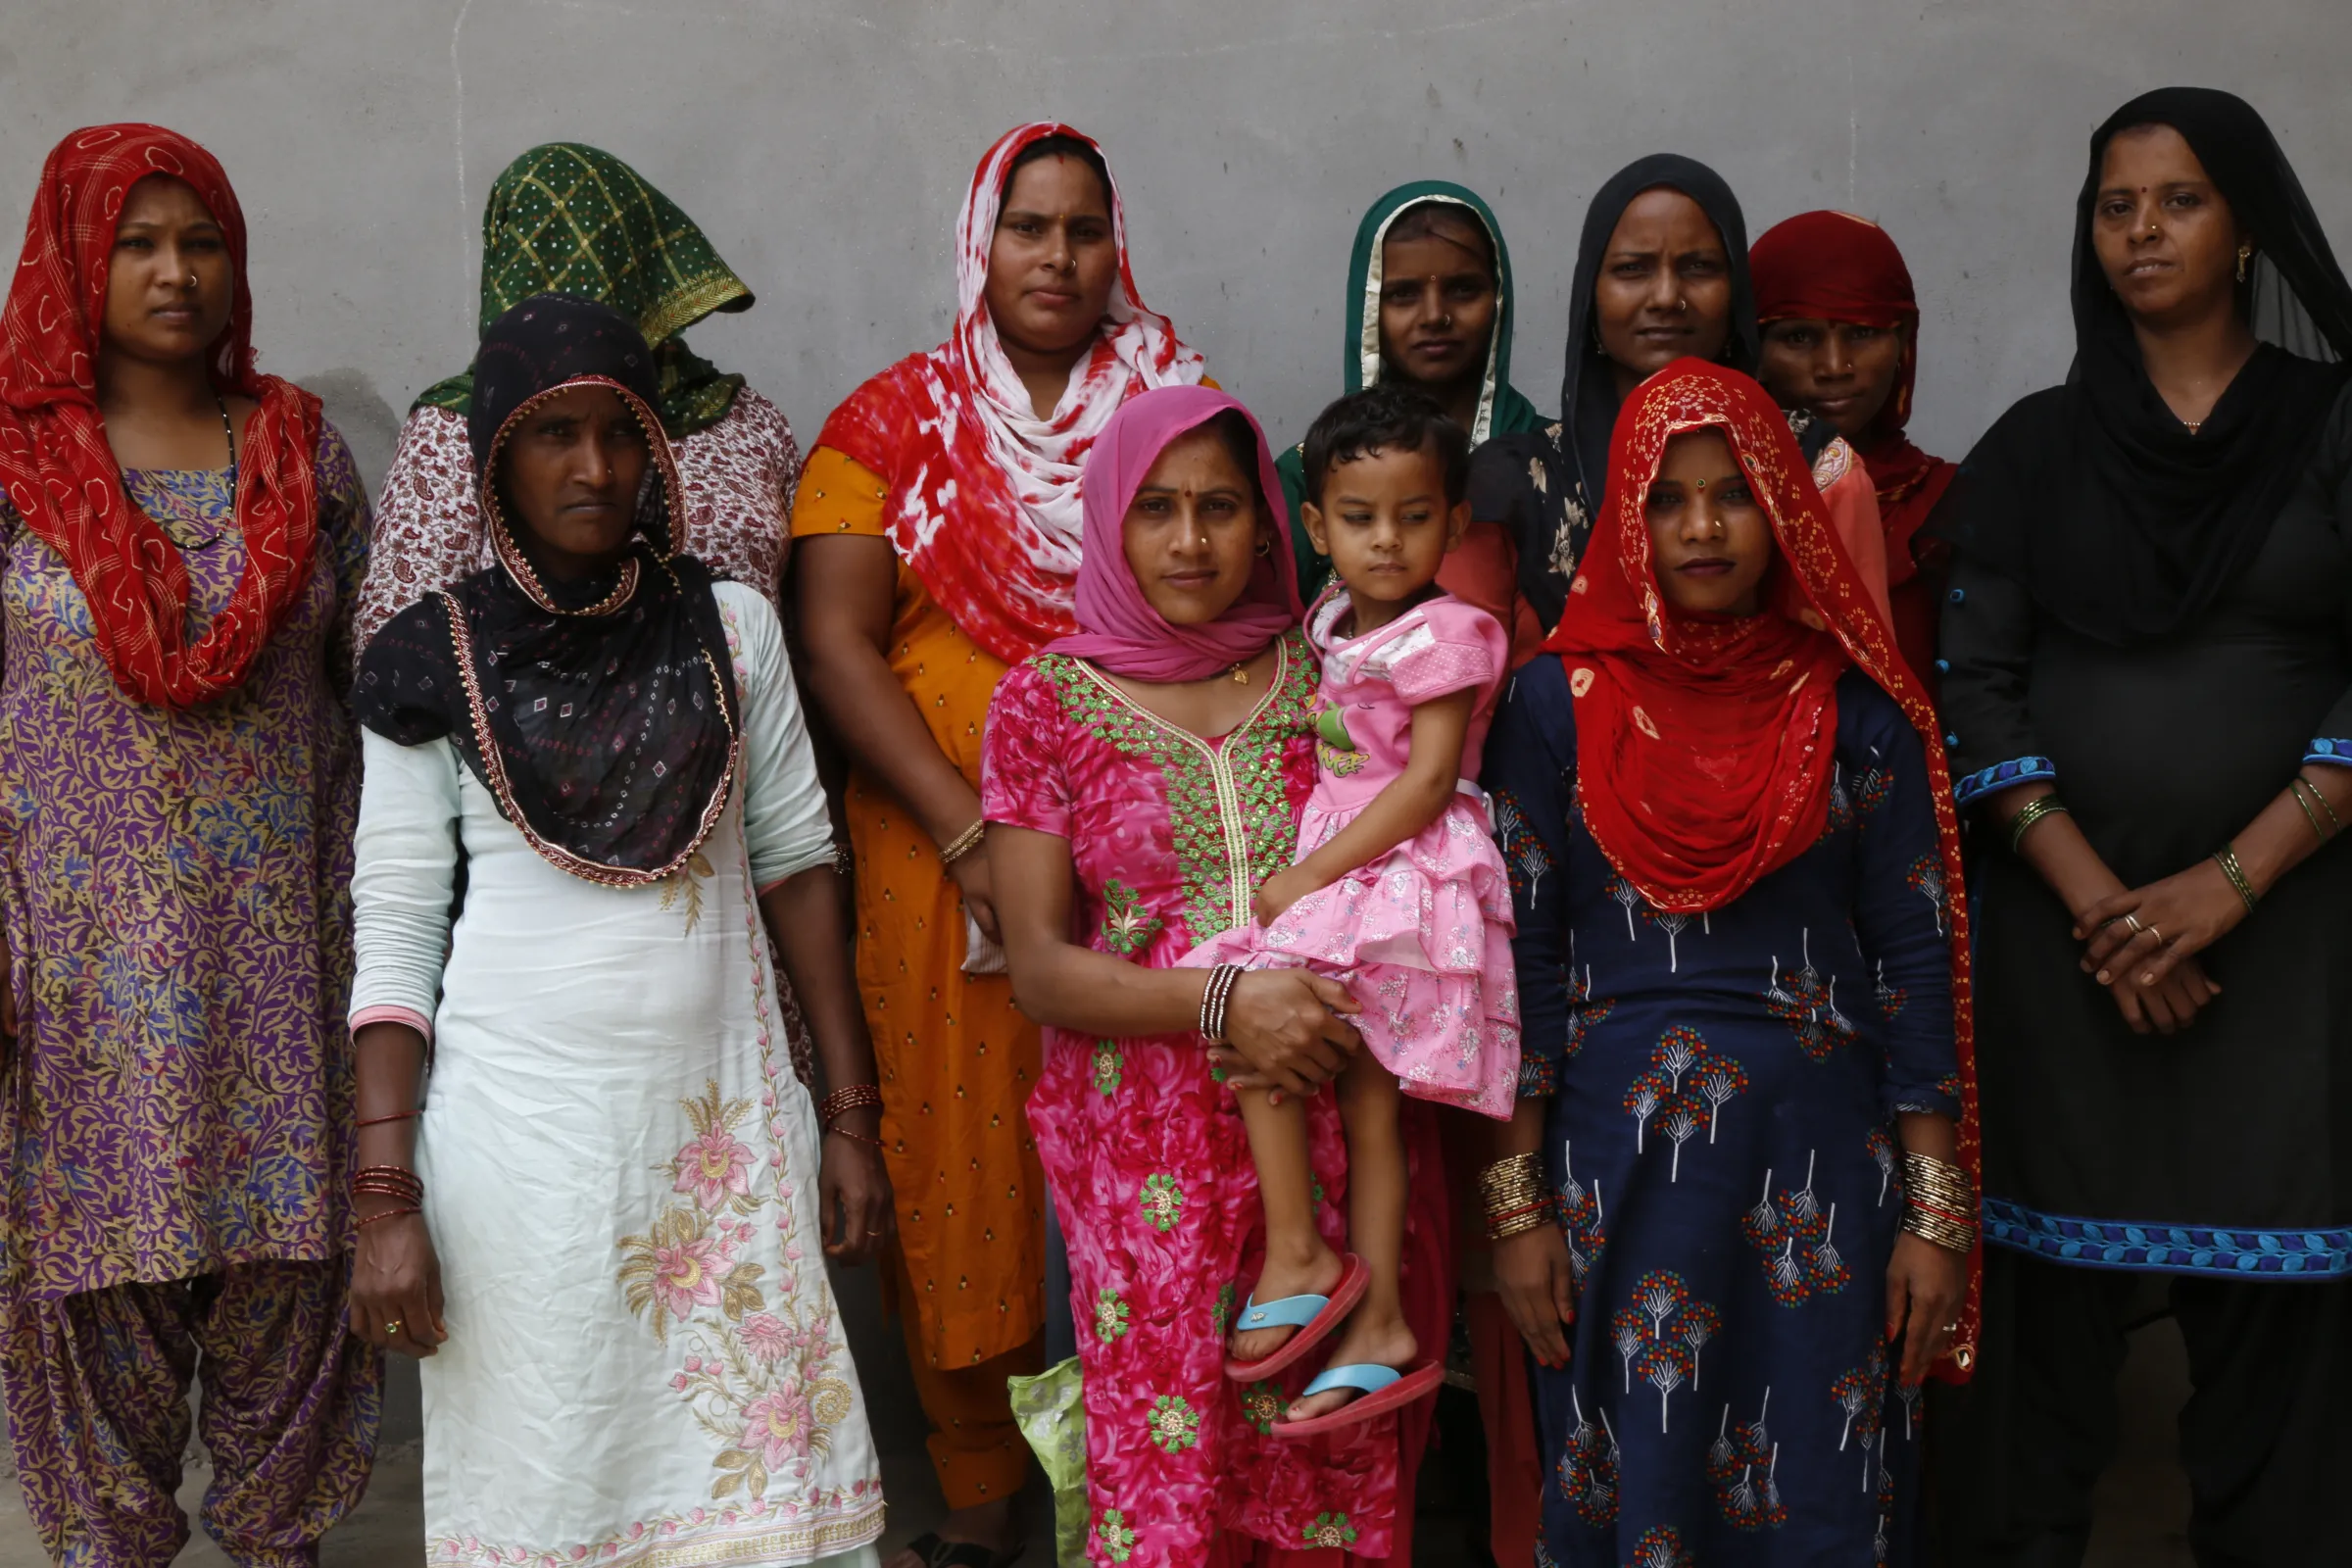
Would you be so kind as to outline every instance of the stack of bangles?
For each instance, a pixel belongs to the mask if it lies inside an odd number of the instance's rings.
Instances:
[[[979,817],[939,851],[939,860],[943,867],[951,865],[979,848],[985,835],[986,817]]]
[[[1239,964],[1222,964],[1211,967],[1202,993],[1197,1029],[1205,1041],[1212,1044],[1224,1044],[1228,1007],[1232,993],[1245,969]]]
[[[1967,1174],[1959,1165],[1923,1153],[1905,1150],[1903,1161],[1906,1205],[1900,1228],[1939,1248],[1965,1254],[1974,1249],[1978,1236],[1978,1199]]]
[[[884,1100],[877,1086],[868,1082],[843,1086],[830,1092],[819,1104],[818,1115],[822,1132],[828,1135],[836,1134],[878,1149],[883,1148],[882,1140],[835,1125],[840,1118],[853,1111],[865,1108],[882,1109]]]
[[[1478,1179],[1489,1239],[1497,1242],[1531,1231],[1545,1223],[1552,1210],[1552,1201],[1544,1187],[1540,1156],[1535,1152],[1507,1156],[1484,1168]]]
[[[2026,831],[2048,815],[2069,812],[2069,809],[2054,793],[2036,798],[2020,808],[2010,823],[2010,847],[2013,854],[2018,853]]]
[[[412,1171],[400,1166],[378,1165],[360,1168],[350,1180],[353,1198],[371,1197],[387,1199],[399,1205],[359,1219],[356,1226],[364,1227],[385,1219],[420,1213],[423,1189],[420,1179]]]
[[[2340,820],[2322,793],[2298,774],[2290,779],[2288,788],[2322,844],[2329,841],[2342,828]],[[2328,824],[2323,826],[2321,817],[2324,812]]]

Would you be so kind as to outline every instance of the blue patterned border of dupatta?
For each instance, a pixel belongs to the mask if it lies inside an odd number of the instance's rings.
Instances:
[[[2321,763],[2352,767],[2352,739],[2321,737],[2313,740],[2303,760],[2305,763]]]
[[[2058,1262],[2085,1266],[2241,1278],[2248,1276],[2317,1279],[2352,1278],[2352,1228],[2290,1231],[2128,1223],[2046,1215],[2008,1200],[1988,1198],[1983,1201],[1984,1240]]]
[[[2028,780],[2055,778],[2057,770],[2053,760],[2045,756],[2030,756],[2002,762],[1953,780],[1953,799],[1955,806],[1964,807],[1985,794]],[[2352,749],[2348,749],[2343,760],[2352,764]]]

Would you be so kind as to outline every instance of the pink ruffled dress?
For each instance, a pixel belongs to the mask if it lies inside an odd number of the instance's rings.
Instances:
[[[1291,906],[1270,926],[1235,926],[1185,955],[1187,966],[1306,967],[1346,983],[1364,1010],[1353,1019],[1373,1054],[1415,1097],[1507,1118],[1514,1105],[1521,1049],[1511,946],[1514,920],[1506,868],[1494,840],[1483,794],[1472,781],[1508,660],[1508,634],[1494,616],[1445,594],[1357,638],[1335,633],[1351,609],[1345,590],[1333,590],[1309,612],[1307,631],[1324,663],[1317,708],[1318,780],[1300,820],[1298,858],[1329,841],[1403,771],[1409,754],[1412,707],[1467,689],[1480,693],[1465,738],[1459,790],[1444,811],[1412,839]]]

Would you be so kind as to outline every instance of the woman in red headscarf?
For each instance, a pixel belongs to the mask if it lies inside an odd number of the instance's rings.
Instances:
[[[1935,692],[1937,634],[1947,551],[1919,531],[1956,473],[1958,466],[1921,451],[1904,432],[1912,411],[1920,314],[1910,273],[1895,243],[1879,225],[1845,213],[1816,210],[1776,224],[1752,245],[1749,260],[1763,333],[1758,377],[1787,410],[1806,410],[1833,425],[1858,452],[1875,486],[1886,542],[1886,568],[1896,640],[1904,659]]]
[[[371,1458],[380,1371],[376,1352],[342,1330],[352,1219],[344,1189],[352,1130],[345,999],[351,976],[348,887],[359,764],[348,707],[350,618],[366,561],[368,510],[349,454],[309,392],[254,369],[244,220],[222,170],[206,150],[166,128],[122,123],[75,130],[47,159],[0,328],[0,862],[8,985],[0,1015],[12,1067],[0,1097],[0,1156],[10,1160],[0,1219],[12,1267],[0,1296],[0,1377],[25,1503],[53,1558],[113,1564],[168,1563],[188,1535],[174,1496],[188,1441],[190,1377],[202,1381],[201,1431],[216,1473],[205,1528],[238,1562],[299,1562],[360,1496]]]
[[[1544,654],[1520,671],[1489,744],[1485,777],[1513,877],[1523,1021],[1521,1105],[1486,1182],[1501,1294],[1538,1362],[1548,1559],[1568,1568],[1699,1561],[1734,1568],[1792,1562],[1910,1562],[1919,1461],[1918,1386],[1929,1371],[1959,1378],[1973,1361],[1974,1132],[1966,930],[1955,817],[1932,712],[1840,543],[1781,410],[1744,374],[1686,358],[1636,389],[1615,423],[1605,511]],[[1528,1224],[1512,1205],[1529,1190],[1557,1197],[1556,1223]]]

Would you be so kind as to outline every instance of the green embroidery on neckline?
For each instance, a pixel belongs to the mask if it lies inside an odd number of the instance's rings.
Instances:
[[[1215,750],[1229,783],[1248,864],[1236,867],[1229,853],[1225,816],[1218,790],[1219,767],[1206,745],[1142,710],[1067,656],[1040,655],[1033,663],[1053,684],[1065,716],[1122,754],[1159,769],[1167,794],[1171,844],[1183,881],[1183,912],[1191,942],[1199,943],[1249,919],[1248,897],[1263,880],[1293,863],[1298,823],[1288,789],[1284,741],[1311,731],[1315,679],[1313,660],[1297,632],[1285,638],[1287,668],[1281,683],[1251,718]],[[1103,938],[1108,952],[1112,934],[1107,886]]]

